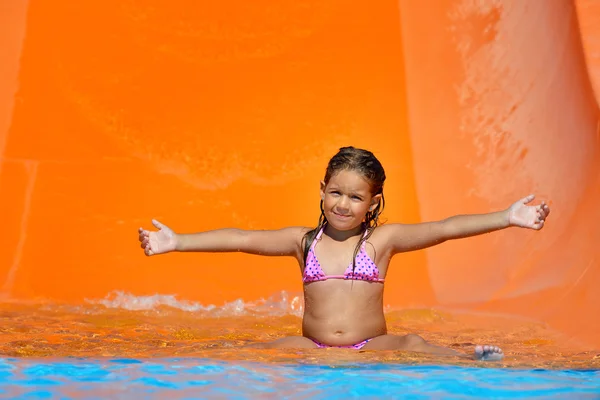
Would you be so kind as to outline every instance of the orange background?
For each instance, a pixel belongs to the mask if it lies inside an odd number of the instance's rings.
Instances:
[[[543,232],[508,230],[395,257],[386,285],[386,303],[396,307],[440,307],[498,312],[544,320],[574,341],[600,346],[600,309],[599,225],[600,213],[598,96],[600,85],[599,1],[497,1],[486,4],[455,0],[352,3],[337,1],[224,1],[218,5],[188,1],[70,1],[14,0],[0,8],[0,218],[1,222],[0,281],[4,298],[82,302],[120,289],[137,295],[167,293],[206,304],[266,297],[280,290],[301,291],[300,270],[292,260],[236,254],[174,254],[146,259],[137,243],[137,228],[156,218],[182,233],[231,226],[253,229],[316,224],[318,217],[318,186],[328,160],[342,145],[370,148],[386,167],[386,220],[407,222],[438,219],[454,214],[497,210],[532,192],[551,203],[553,213]]]

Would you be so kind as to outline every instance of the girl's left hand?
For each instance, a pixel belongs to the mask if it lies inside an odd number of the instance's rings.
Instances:
[[[542,229],[545,221],[550,211],[549,206],[544,202],[536,206],[528,206],[527,204],[531,202],[536,197],[532,194],[516,202],[508,208],[508,220],[509,226],[515,226],[538,230]]]

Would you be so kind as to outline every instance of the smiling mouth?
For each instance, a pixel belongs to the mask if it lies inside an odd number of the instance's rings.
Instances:
[[[349,215],[345,215],[339,214],[335,212],[333,212],[334,215],[340,218],[347,218],[351,217]]]

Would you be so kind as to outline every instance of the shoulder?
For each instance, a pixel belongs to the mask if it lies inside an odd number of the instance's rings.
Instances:
[[[391,223],[389,224],[385,224],[378,226],[372,230],[369,240],[376,248],[380,249],[384,249],[388,247],[396,240],[400,237],[404,236],[408,225],[403,224],[399,223]]]
[[[276,231],[277,233],[290,239],[294,239],[298,244],[302,244],[306,236],[306,234],[310,232],[315,229],[314,227],[298,226],[292,226],[288,227],[282,228]]]
[[[301,226],[290,226],[272,230],[271,232],[283,238],[290,239],[296,239],[300,241],[307,233],[314,229],[309,227]]]
[[[279,231],[282,233],[293,235],[298,237],[302,237],[312,230],[316,229],[314,227],[298,226],[291,226],[289,227],[281,228]]]
[[[315,235],[311,235],[307,236],[310,232],[315,230],[315,227],[297,226],[294,226],[281,229],[282,236],[286,236],[287,237],[294,242],[296,250],[296,256],[299,261],[303,261],[304,259],[305,247],[311,242]]]
[[[380,239],[392,237],[403,231],[403,230],[406,225],[401,224],[397,223],[392,223],[390,224],[384,224],[377,227],[373,229],[371,236],[372,237]]]

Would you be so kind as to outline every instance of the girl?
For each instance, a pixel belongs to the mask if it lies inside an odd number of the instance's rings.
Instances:
[[[344,147],[329,161],[324,179],[321,183],[321,214],[316,228],[292,227],[268,231],[243,230],[231,228],[191,234],[178,234],[156,220],[151,221],[158,231],[149,231],[139,227],[139,241],[147,256],[177,251],[216,252],[240,252],[270,256],[291,256],[299,262],[303,278],[305,308],[302,325],[302,336],[283,338],[270,343],[259,343],[251,347],[268,348],[321,348],[332,347],[371,350],[401,350],[442,355],[470,357],[454,350],[429,344],[420,336],[413,334],[402,336],[388,335],[383,310],[384,281],[391,258],[397,253],[422,249],[453,239],[469,237],[514,226],[538,230],[542,228],[550,210],[544,202],[536,206],[527,206],[535,198],[532,194],[518,201],[505,210],[486,214],[454,216],[440,221],[415,224],[388,224],[379,226],[379,218],[384,206],[383,186],[386,177],[383,167],[371,152],[353,147]],[[503,358],[503,351],[495,346],[476,346],[473,358],[484,360],[498,360]]]

